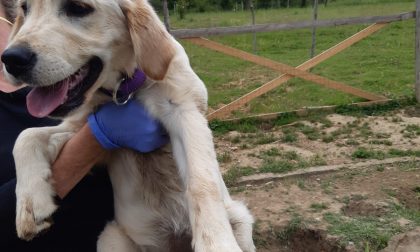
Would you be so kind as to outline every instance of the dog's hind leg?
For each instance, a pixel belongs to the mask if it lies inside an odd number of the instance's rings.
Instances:
[[[253,225],[254,221],[252,216],[246,206],[242,202],[238,201],[231,200],[228,204],[225,203],[230,223],[231,223],[234,235],[241,249],[245,252],[254,252],[255,248],[252,237],[252,233]]]
[[[234,236],[223,200],[223,194],[220,182],[220,173],[213,144],[211,132],[205,119],[194,104],[182,103],[184,104],[172,105],[172,110],[166,111],[165,115],[160,118],[170,135],[175,159],[179,169],[180,174],[186,183],[186,193],[193,239],[192,244],[196,252],[239,252],[241,250]]]
[[[97,244],[97,251],[100,252],[137,252],[142,251],[123,231],[117,223],[114,221],[107,224],[105,228],[100,235]]]

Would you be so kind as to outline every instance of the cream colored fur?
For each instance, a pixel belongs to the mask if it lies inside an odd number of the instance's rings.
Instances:
[[[17,174],[17,207],[16,226],[19,237],[29,240],[52,224],[49,219],[57,207],[52,200],[55,194],[51,182],[51,164],[56,158],[63,145],[84,123],[88,114],[109,99],[97,92],[98,87],[115,88],[121,73],[132,73],[137,66],[141,67],[149,77],[145,86],[137,93],[137,97],[154,117],[160,120],[170,135],[171,143],[159,150],[148,154],[142,154],[126,150],[114,151],[107,162],[114,190],[115,210],[115,221],[108,224],[98,241],[98,251],[168,251],[170,237],[186,233],[192,234],[192,245],[195,251],[231,252],[238,251],[255,251],[252,236],[253,218],[243,203],[232,200],[224,183],[217,163],[212,136],[205,117],[207,106],[207,92],[203,83],[193,71],[183,48],[163,27],[159,19],[147,1],[141,0],[82,0],[95,8],[95,13],[79,20],[70,20],[58,14],[63,0],[28,0],[29,14],[25,18],[20,10],[9,46],[27,43],[38,55],[38,62],[35,68],[34,83],[49,85],[70,75],[84,64],[93,55],[100,57],[104,63],[104,69],[95,85],[88,91],[84,104],[64,119],[63,123],[56,127],[34,128],[26,130],[19,136],[14,149]]]

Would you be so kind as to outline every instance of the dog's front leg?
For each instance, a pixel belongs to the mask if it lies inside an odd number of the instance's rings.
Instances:
[[[213,144],[212,135],[205,118],[198,110],[194,104],[184,104],[175,108],[168,114],[161,119],[170,133],[175,158],[181,175],[185,181],[187,186],[186,190],[189,209],[189,215],[193,236],[193,245],[195,251],[218,252],[228,252],[241,251],[236,241],[229,221],[228,216],[223,200],[223,192],[221,188],[221,177]]]
[[[51,176],[51,165],[55,160],[64,143],[74,134],[69,129],[63,125],[54,127],[34,128],[27,129],[20,134],[15,144],[13,152],[16,168],[16,175],[17,179],[16,190],[17,205],[16,206],[16,227],[18,235],[21,239],[30,240],[41,231],[50,227],[51,225],[50,217],[57,207],[54,201],[55,192],[50,180]]]

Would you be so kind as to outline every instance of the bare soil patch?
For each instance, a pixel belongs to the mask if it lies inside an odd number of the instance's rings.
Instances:
[[[419,178],[419,183],[413,187],[412,188],[408,188],[404,186],[399,186],[396,190],[395,188],[396,194],[396,198],[405,206],[409,208],[419,210],[420,212],[420,180]]]
[[[307,229],[303,229],[299,228],[293,232],[290,236],[287,241],[278,241],[278,237],[274,237],[272,233],[263,233],[257,234],[263,237],[270,237],[268,242],[261,248],[257,251],[264,252],[274,251],[285,252],[291,251],[312,252],[344,252],[347,250],[341,246],[338,241],[336,237],[327,236],[327,232],[321,230]]]
[[[370,202],[363,200],[358,200],[350,199],[350,201],[342,208],[342,212],[344,215],[352,217],[357,216],[370,216],[379,217],[383,216],[390,211],[387,203],[381,202]]]
[[[364,167],[357,171],[341,171],[336,173],[312,176],[300,179],[292,179],[279,182],[268,183],[258,186],[246,186],[234,195],[235,198],[245,200],[257,221],[257,243],[261,251],[363,251],[364,243],[359,244],[360,240],[340,240],[340,235],[331,232],[331,227],[335,225],[327,221],[326,216],[330,214],[342,216],[343,220],[351,221],[355,219],[374,219],[387,225],[395,225],[400,232],[411,229],[419,224],[417,219],[405,219],[412,217],[403,215],[394,209],[398,205],[414,211],[402,201],[397,194],[392,193],[395,188],[410,190],[418,185],[420,176],[420,162],[410,164],[410,169],[406,170],[406,167],[401,167],[397,164],[386,166],[383,171],[379,171],[374,167]],[[286,235],[283,234],[291,229],[290,224],[295,218],[299,218],[300,223],[298,228]],[[418,201],[416,195],[412,194],[405,199],[414,202]],[[377,251],[372,246],[370,251]],[[378,242],[374,240],[369,242],[374,243]],[[377,247],[383,249],[385,246]]]
[[[235,198],[243,200],[247,203],[256,220],[255,239],[259,251],[378,251],[386,247],[391,237],[411,230],[420,225],[420,162],[413,159],[420,156],[420,113],[416,107],[395,111],[378,116],[357,116],[331,115],[321,119],[302,121],[289,126],[275,126],[269,122],[265,126],[255,130],[229,132],[215,138],[219,160],[223,173],[231,177],[269,172],[276,173],[288,172],[306,167],[322,165],[350,165],[364,161],[403,157],[407,157],[409,161],[404,163],[368,164],[359,166],[355,169],[345,169],[332,173],[290,178],[277,181],[269,181],[263,184],[245,184],[230,189]]]
[[[413,132],[412,128],[416,126],[420,127],[419,108],[411,107],[406,109],[392,112],[379,116],[357,117],[334,114],[327,116],[325,122],[302,121],[298,127],[275,127],[269,122],[257,132],[244,133],[234,132],[215,138],[218,153],[229,153],[231,158],[226,162],[220,162],[222,171],[226,171],[233,166],[250,166],[256,168],[265,160],[257,154],[273,148],[282,152],[293,151],[305,159],[315,156],[321,157],[327,165],[350,163],[357,161],[352,154],[360,148],[385,153],[393,149],[404,150],[420,150],[420,131]],[[260,142],[255,141],[264,137],[273,139]],[[289,129],[294,133],[287,133]]]

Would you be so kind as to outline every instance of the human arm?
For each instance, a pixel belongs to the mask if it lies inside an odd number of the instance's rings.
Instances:
[[[125,106],[119,106],[113,103],[106,104],[96,112],[89,117],[89,123],[83,126],[81,130],[66,143],[53,166],[53,178],[57,195],[62,198],[86,175],[94,164],[104,159],[107,154],[107,150],[119,148],[129,148],[144,153],[152,151],[160,147],[168,142],[168,138],[161,124],[150,116],[143,105],[134,100],[130,100]]]
[[[54,182],[54,186],[57,194],[60,198],[64,198],[74,187],[90,170],[94,165],[105,157],[107,152],[98,142],[92,132],[88,124],[85,124],[64,146],[55,162],[53,163],[52,170],[52,177]]]

